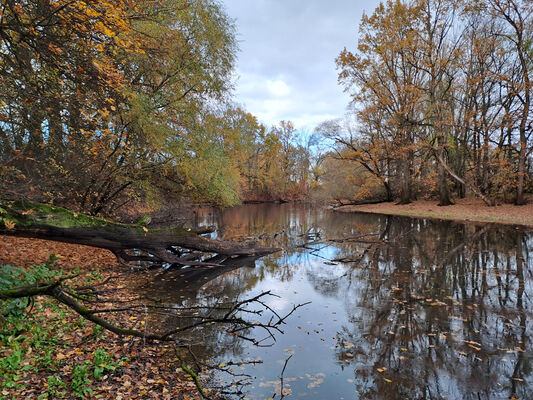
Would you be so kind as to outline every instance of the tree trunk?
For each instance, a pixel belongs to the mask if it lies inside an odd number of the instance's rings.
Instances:
[[[438,173],[438,178],[439,200],[439,206],[448,206],[454,204],[450,197],[450,194],[447,179],[447,175],[446,171],[441,163],[437,163]],[[442,160],[444,154],[442,147],[437,151],[440,153],[439,156]]]
[[[214,254],[229,257],[259,257],[279,251],[278,248],[257,247],[255,242],[236,242],[208,239],[190,230],[178,227],[150,230],[141,225],[130,225],[114,223],[80,214],[75,214],[61,208],[48,206],[38,203],[0,201],[0,215],[4,222],[0,224],[0,234],[23,237],[51,240],[91,246],[110,250],[120,259],[127,261],[145,261],[158,264],[170,264],[176,266],[221,266],[217,263],[202,260],[204,255],[209,259]]]
[[[445,162],[438,154],[439,153],[435,152],[435,156],[438,161],[442,166],[452,177],[472,191],[475,195],[482,199],[488,206],[494,206],[494,202],[489,198],[485,196],[477,189],[472,185],[470,185],[467,183],[461,178],[451,170],[451,169]]]
[[[399,200],[397,204],[401,205],[402,204],[407,204],[411,203],[410,173],[409,160],[406,158],[399,160],[400,166],[399,164],[400,180],[400,196]]]

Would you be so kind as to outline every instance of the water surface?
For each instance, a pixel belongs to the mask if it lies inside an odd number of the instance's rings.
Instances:
[[[269,290],[280,297],[269,297],[265,302],[279,313],[288,313],[295,304],[309,303],[289,317],[271,347],[258,348],[237,337],[225,335],[213,325],[194,332],[204,339],[195,346],[195,352],[215,363],[245,360],[263,360],[260,364],[238,366],[235,370],[253,376],[252,382],[245,390],[248,399],[280,398],[280,374],[287,358],[292,355],[283,373],[286,398],[306,399],[486,399],[533,398],[532,350],[530,340],[532,332],[532,258],[533,234],[519,227],[478,225],[366,214],[346,214],[296,205],[246,205],[222,211],[200,210],[196,216],[198,225],[216,225],[215,237],[231,239],[260,238],[263,245],[283,247],[284,251],[263,258],[251,265],[195,276],[178,271],[155,275],[144,284],[142,290],[179,306],[211,305],[221,301],[245,299]],[[167,328],[176,327],[180,320],[166,316],[156,322]],[[262,339],[264,332],[246,332]]]

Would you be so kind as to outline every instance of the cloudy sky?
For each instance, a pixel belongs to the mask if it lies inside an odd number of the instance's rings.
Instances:
[[[282,120],[292,120],[299,130],[311,130],[322,121],[343,116],[349,99],[337,82],[335,59],[344,47],[356,49],[358,26],[363,11],[370,15],[380,0],[223,0],[229,15],[235,19],[240,50],[237,71],[236,100],[261,121],[270,126]]]

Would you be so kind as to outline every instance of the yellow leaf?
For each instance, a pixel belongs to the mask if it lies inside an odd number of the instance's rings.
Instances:
[[[5,228],[7,228],[9,230],[13,229],[15,226],[15,222],[11,220],[4,220],[4,224]]]

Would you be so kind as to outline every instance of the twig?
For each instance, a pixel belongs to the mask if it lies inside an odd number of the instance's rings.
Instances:
[[[200,382],[197,374],[188,367],[176,350],[177,357],[180,362],[182,370],[188,374],[193,380],[199,392],[203,399],[210,400],[211,400],[211,398],[207,396]]]
[[[280,379],[280,400],[284,398],[285,397],[284,386],[284,373],[289,360],[291,359],[293,355],[291,354],[285,361],[284,365],[281,372]],[[274,399],[275,395],[275,393],[273,397]]]

